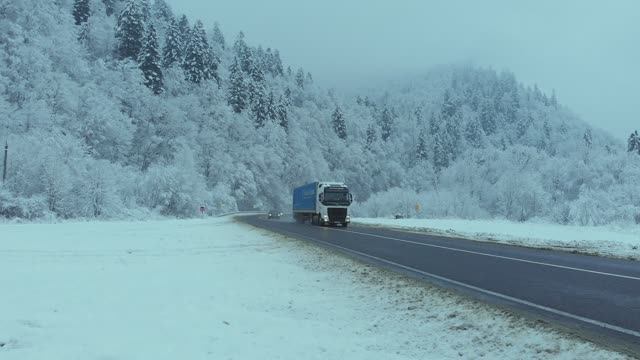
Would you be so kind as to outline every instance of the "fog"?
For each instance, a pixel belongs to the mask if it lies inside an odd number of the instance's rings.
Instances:
[[[626,139],[632,129],[640,128],[640,107],[637,102],[640,91],[640,23],[636,20],[640,10],[640,2],[628,0],[611,2],[546,0],[533,2],[491,1],[452,1],[442,2],[418,0],[391,1],[367,0],[304,2],[294,0],[254,1],[244,0],[167,0],[176,13],[184,13],[193,19],[201,19],[209,29],[217,20],[230,43],[241,29],[250,44],[280,49],[284,63],[310,71],[318,84],[346,91],[369,86],[384,86],[385,81],[418,75],[439,64],[462,63],[513,71],[521,82],[530,85],[536,84],[549,94],[554,88],[559,100],[592,125],[607,130],[620,139]]]

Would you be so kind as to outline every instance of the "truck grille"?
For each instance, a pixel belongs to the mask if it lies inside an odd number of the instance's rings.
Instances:
[[[347,213],[347,209],[345,208],[328,208],[328,213],[329,221],[332,223],[337,222],[341,223],[345,222],[346,217]]]

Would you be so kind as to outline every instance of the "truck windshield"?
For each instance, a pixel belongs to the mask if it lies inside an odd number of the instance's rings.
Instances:
[[[345,206],[350,205],[350,201],[349,192],[345,190],[325,190],[324,194],[323,205],[340,205]]]

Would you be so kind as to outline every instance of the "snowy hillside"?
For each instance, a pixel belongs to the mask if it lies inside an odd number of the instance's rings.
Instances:
[[[505,218],[518,221],[541,218],[549,221],[582,225],[640,221],[640,194],[636,181],[640,175],[640,144],[623,144],[577,119],[555,96],[517,82],[514,74],[464,66],[446,66],[434,69],[412,82],[352,97],[314,85],[312,74],[283,60],[278,50],[250,44],[251,34],[225,35],[218,24],[206,24],[174,13],[163,0],[28,0],[3,2],[0,7],[0,139],[9,145],[6,183],[0,187],[0,218],[121,218],[155,213],[183,217],[193,216],[202,204],[212,213],[277,206],[289,208],[291,188],[312,179],[335,179],[347,182],[359,203],[356,211],[363,216],[385,216],[421,204],[423,210],[413,217]]]
[[[226,218],[203,220],[1,225],[0,252],[0,310],[0,358],[4,359],[260,359],[455,359],[472,357],[546,359],[550,357],[576,359],[624,359],[621,355],[597,348],[591,344],[445,291],[370,267],[304,243],[270,236]]]

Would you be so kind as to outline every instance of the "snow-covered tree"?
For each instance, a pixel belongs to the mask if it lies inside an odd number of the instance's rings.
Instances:
[[[109,16],[113,15],[116,9],[116,8],[115,4],[116,0],[102,0],[103,3],[105,8],[105,13],[108,17]]]
[[[640,155],[640,135],[639,135],[637,130],[633,132],[632,132],[628,140],[628,142],[627,151],[632,153],[634,152]]]
[[[234,43],[233,49],[235,56],[238,60],[241,70],[248,73],[251,71],[252,65],[252,58],[251,51],[245,41],[245,36],[243,32],[240,32],[237,37]]]
[[[331,121],[333,129],[337,136],[341,139],[345,140],[347,136],[345,120],[344,115],[342,111],[337,105],[331,117]]]
[[[392,112],[386,107],[385,107],[382,112],[380,119],[381,133],[381,137],[383,141],[387,141],[391,135],[393,130],[393,123],[394,121]]]
[[[124,8],[118,17],[117,26],[115,35],[117,40],[117,48],[116,52],[119,59],[128,59],[137,60],[143,44],[145,29],[142,10],[141,6],[137,0],[128,0]]]
[[[217,79],[217,67],[219,61],[213,53],[207,41],[205,31],[201,22],[197,21],[189,37],[186,48],[182,65],[187,80],[193,83],[199,84],[203,81],[211,79]]]
[[[158,51],[158,46],[155,29],[153,25],[149,25],[138,60],[140,68],[145,79],[144,83],[148,88],[152,90],[154,94],[159,94],[163,92],[163,74],[160,65],[160,55]]]
[[[90,9],[89,0],[74,0],[73,10],[73,14],[75,21],[75,25],[81,25],[87,22],[90,15]]]
[[[300,67],[296,73],[295,80],[296,85],[301,89],[304,89],[305,81],[305,79],[304,70],[301,68]]]
[[[423,161],[428,160],[429,157],[427,139],[427,132],[425,129],[421,129],[418,136],[418,143],[416,149],[416,159],[419,161]]]
[[[212,38],[215,44],[217,44],[222,50],[226,50],[226,45],[225,38],[219,26],[219,22],[215,22],[214,25],[213,31]]]
[[[184,46],[181,42],[182,38],[177,22],[174,20],[172,20],[166,32],[166,36],[164,44],[163,53],[163,66],[166,68],[170,67],[175,64],[181,65],[183,58],[183,51]]]
[[[249,102],[244,74],[240,67],[239,60],[235,58],[229,70],[230,74],[228,94],[228,103],[232,108],[235,113],[241,113],[247,106]]]

